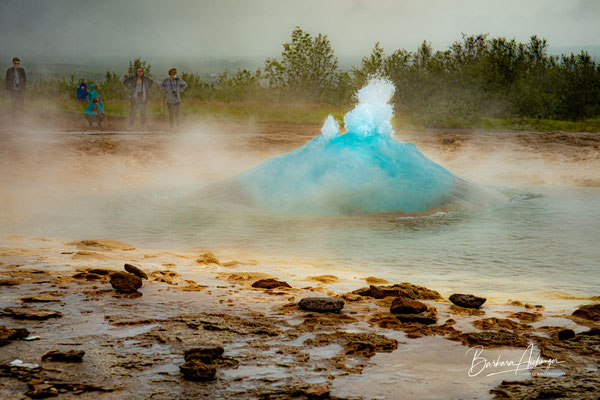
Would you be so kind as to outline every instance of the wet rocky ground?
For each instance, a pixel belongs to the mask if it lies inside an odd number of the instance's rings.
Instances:
[[[596,399],[600,390],[600,306],[597,298],[584,299],[579,310],[547,311],[542,304],[525,304],[515,300],[503,305],[467,296],[453,296],[452,302],[435,290],[401,281],[394,283],[367,277],[364,288],[345,292],[333,290],[338,279],[333,275],[281,279],[256,260],[233,260],[198,249],[182,251],[148,251],[110,240],[87,240],[64,243],[48,239],[3,238],[0,256],[0,398],[157,399],[223,398],[228,399],[350,399],[401,398],[400,392],[415,398],[482,398],[515,399],[529,398]],[[381,387],[362,386],[361,378]],[[502,365],[491,365],[494,360],[506,362]]]

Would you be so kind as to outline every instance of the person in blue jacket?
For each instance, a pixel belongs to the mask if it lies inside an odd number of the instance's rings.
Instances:
[[[88,85],[84,82],[83,81],[77,89],[77,100],[80,101],[85,101],[87,98],[88,91],[87,86]]]
[[[89,89],[87,95],[87,100],[91,103],[95,97],[99,97],[101,98],[100,94],[95,90],[95,86],[93,82],[89,85]]]
[[[103,104],[101,100],[100,96],[95,96],[92,101],[89,103],[84,112],[85,117],[90,127],[93,127],[93,123],[96,123],[98,128],[102,128],[102,123],[105,117]]]

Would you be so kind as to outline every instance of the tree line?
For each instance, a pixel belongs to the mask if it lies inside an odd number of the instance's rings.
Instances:
[[[333,49],[326,35],[319,34],[314,36],[297,27],[292,32],[290,42],[284,43],[281,58],[267,58],[263,67],[253,71],[240,69],[235,72],[224,71],[212,85],[202,81],[198,75],[182,73],[180,77],[189,84],[184,97],[210,101],[236,102],[243,101],[297,103],[327,103],[335,105],[350,105],[353,100],[352,95],[372,76],[387,77],[397,88],[394,100],[396,112],[401,114],[423,116],[430,124],[447,125],[457,120],[459,124],[472,123],[483,117],[531,117],[576,120],[600,116],[600,67],[587,52],[559,56],[549,55],[547,41],[536,36],[524,43],[484,34],[463,36],[446,50],[435,51],[425,40],[415,52],[401,49],[388,53],[377,42],[368,56],[363,57],[359,65],[345,72],[340,69]],[[34,85],[36,90],[45,94],[71,96],[80,82],[72,75],[70,79],[38,80]],[[122,77],[114,72],[106,72],[105,80],[96,83],[104,99],[125,99],[128,94],[122,84]],[[152,76],[151,65],[138,58],[130,62],[127,75],[132,74],[138,66],[143,66],[146,75]]]

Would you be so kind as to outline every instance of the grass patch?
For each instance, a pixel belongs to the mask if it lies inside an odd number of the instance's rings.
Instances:
[[[181,108],[182,117],[206,118],[263,123],[321,124],[330,113],[340,122],[351,107],[338,107],[327,104],[268,104],[257,102],[233,102],[203,101],[191,99],[183,102]],[[483,117],[465,120],[458,118],[439,118],[431,119],[429,115],[396,115],[393,122],[395,127],[403,129],[439,128],[444,129],[484,129],[507,130],[586,132],[600,132],[600,118],[589,119],[580,121],[570,121],[530,118],[491,118]],[[44,114],[55,114],[60,113],[76,115],[83,113],[87,103],[63,98],[35,98],[27,96],[25,107],[28,112]],[[105,113],[112,117],[125,117],[129,115],[130,105],[129,100],[111,100],[104,103]],[[168,115],[168,109],[163,99],[151,99],[148,105],[147,116],[163,119]],[[6,96],[0,96],[0,110],[10,110],[10,99]]]

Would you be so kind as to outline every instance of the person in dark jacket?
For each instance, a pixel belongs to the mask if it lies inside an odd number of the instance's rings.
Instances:
[[[87,98],[88,91],[87,86],[88,85],[84,82],[83,81],[77,89],[77,92],[76,97],[78,101],[85,101]]]
[[[136,70],[136,75],[131,76],[126,78],[123,83],[126,88],[130,91],[131,109],[128,125],[128,129],[134,125],[135,117],[139,109],[141,123],[141,127],[144,128],[145,123],[146,109],[147,102],[149,98],[149,90],[153,84],[152,80],[144,75],[143,68],[139,67]]]
[[[11,98],[12,112],[14,118],[19,120],[23,113],[24,107],[24,97],[26,85],[26,77],[25,70],[20,67],[20,59],[14,56],[13,61],[13,67],[7,70],[5,82],[6,88],[9,93]]]
[[[177,68],[172,68],[168,71],[169,77],[165,78],[161,84],[161,89],[166,92],[166,101],[169,111],[169,117],[170,127],[173,128],[175,122],[179,129],[179,111],[181,100],[180,93],[184,91],[187,87],[187,83],[177,76]]]
[[[97,123],[97,127],[102,128],[102,123],[105,117],[103,104],[101,100],[100,96],[97,96],[89,103],[84,112],[85,117],[90,127],[93,127],[93,123]]]

